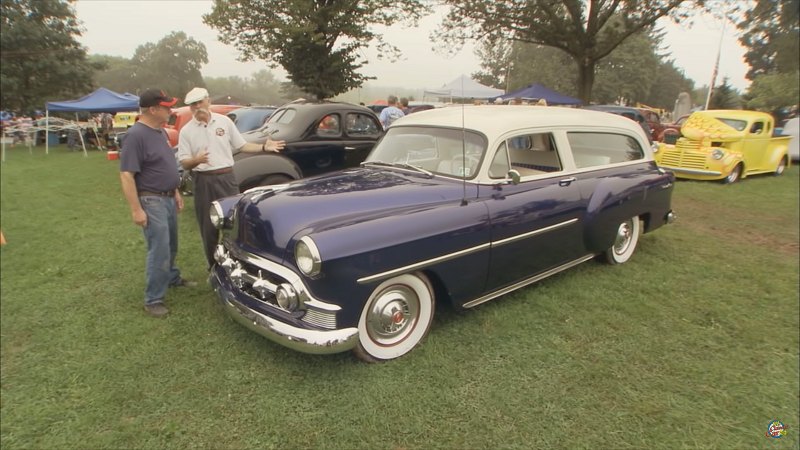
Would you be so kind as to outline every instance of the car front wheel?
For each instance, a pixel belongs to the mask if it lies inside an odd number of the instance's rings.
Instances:
[[[779,176],[783,174],[786,168],[787,164],[787,157],[783,157],[779,163],[774,173],[775,176]]]
[[[373,291],[362,312],[358,324],[359,342],[354,351],[357,357],[368,362],[377,362],[397,358],[411,351],[426,335],[432,322],[435,302],[431,285],[423,275],[405,274],[383,282]]]
[[[723,181],[724,184],[730,184],[734,183],[740,179],[742,171],[742,163],[738,163],[732,170],[727,177],[724,178]]]
[[[638,217],[634,217],[619,224],[614,243],[605,253],[607,261],[611,264],[621,264],[627,262],[632,256],[636,248],[641,231],[641,223]]]

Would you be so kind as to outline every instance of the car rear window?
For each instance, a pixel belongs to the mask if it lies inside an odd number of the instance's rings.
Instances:
[[[567,136],[571,147],[574,160],[577,168],[583,168],[600,166],[637,160],[644,158],[644,153],[638,141],[630,136],[613,133],[581,132],[569,132]]]

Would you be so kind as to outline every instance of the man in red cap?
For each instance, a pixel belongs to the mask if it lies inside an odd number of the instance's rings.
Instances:
[[[168,312],[164,300],[168,287],[183,286],[193,286],[197,283],[183,279],[175,263],[178,247],[177,213],[183,209],[183,200],[177,188],[179,184],[178,168],[174,152],[168,143],[167,136],[162,127],[169,119],[172,107],[178,101],[161,90],[149,89],[140,95],[140,119],[128,131],[122,147],[120,162],[120,175],[123,192],[130,207],[133,223],[142,227],[147,247],[144,310],[154,317],[164,317]]]

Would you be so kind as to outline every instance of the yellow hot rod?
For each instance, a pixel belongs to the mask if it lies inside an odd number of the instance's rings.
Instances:
[[[762,112],[734,110],[708,110],[693,112],[681,127],[681,136],[675,144],[660,144],[655,151],[654,158],[660,167],[673,171],[677,177],[698,180],[721,180],[725,183],[731,183],[750,175],[766,173],[781,175],[789,165],[788,148],[790,137],[773,137],[774,121],[771,115]]]

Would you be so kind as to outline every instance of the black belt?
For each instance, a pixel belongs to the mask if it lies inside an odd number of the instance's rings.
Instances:
[[[139,197],[146,196],[159,196],[170,197],[174,196],[175,192],[174,190],[169,190],[171,191],[138,191],[138,195]]]
[[[214,170],[200,171],[196,171],[197,174],[206,175],[217,175],[230,173],[233,171],[231,167],[225,167],[227,168],[223,168]]]

